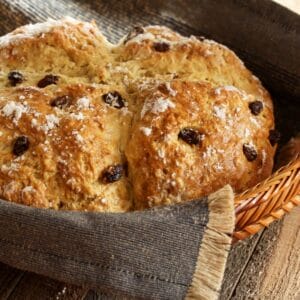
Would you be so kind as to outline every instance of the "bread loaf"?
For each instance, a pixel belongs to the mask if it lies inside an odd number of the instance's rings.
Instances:
[[[136,27],[115,45],[107,41],[95,24],[66,19],[24,26],[0,38],[0,197],[6,200],[44,208],[119,212],[145,208],[157,205],[181,202],[203,196],[229,183],[238,192],[254,185],[270,175],[278,136],[274,128],[273,106],[269,94],[235,54],[226,47],[210,40],[194,37],[184,37],[163,26]]]

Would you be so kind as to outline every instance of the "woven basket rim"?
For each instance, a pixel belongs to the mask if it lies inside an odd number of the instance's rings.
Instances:
[[[276,220],[280,219],[293,208],[298,205],[300,205],[300,154],[298,153],[289,163],[283,166],[276,171],[268,178],[254,186],[240,193],[235,195],[235,201],[236,227],[233,235],[235,240],[242,240],[266,227]]]

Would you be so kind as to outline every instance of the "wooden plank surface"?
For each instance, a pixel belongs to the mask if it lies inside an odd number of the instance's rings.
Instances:
[[[78,287],[60,282],[46,277],[31,273],[21,271],[10,267],[4,264],[0,263],[0,299],[3,300],[14,299],[18,300],[53,299],[82,299],[88,294],[88,289],[83,287]]]
[[[0,264],[0,299],[8,299],[8,298],[14,290],[23,277],[25,272],[17,270],[10,267],[1,263]]]
[[[289,299],[294,296],[294,292],[298,292],[297,297],[300,297],[300,251],[299,253],[300,245],[300,207],[297,207],[292,213],[289,218],[284,219],[280,234],[277,241],[277,245],[272,254],[267,268],[264,270],[259,291],[259,297],[273,299],[278,296],[282,299]]]
[[[7,299],[11,300],[12,299],[17,300],[54,299],[58,300],[63,299],[83,299],[86,295],[88,291],[86,288],[73,286],[46,277],[31,273],[25,273],[22,279],[11,293]]]
[[[295,209],[281,221],[275,222],[267,229],[262,232],[259,237],[255,236],[244,244],[237,245],[231,252],[228,262],[222,293],[221,299],[270,299],[275,300],[288,299],[295,300],[300,298],[300,255],[299,251],[300,247],[300,207]],[[247,255],[247,249],[252,253],[246,264]],[[252,247],[253,241],[259,239],[255,247]]]
[[[245,241],[242,241],[233,246],[229,255],[223,281],[221,296],[221,299],[230,299],[233,295],[241,277],[242,277],[244,271],[248,263],[251,259],[251,257],[257,246],[261,238],[262,232],[260,232]]]

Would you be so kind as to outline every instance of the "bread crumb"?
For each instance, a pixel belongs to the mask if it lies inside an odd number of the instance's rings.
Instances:
[[[207,57],[213,55],[214,53],[208,49],[205,49],[204,53],[204,57]]]
[[[11,117],[13,118],[13,122],[16,126],[17,125],[20,118],[22,117],[23,113],[27,113],[29,110],[29,108],[21,103],[13,102],[15,101],[9,101],[2,109],[2,114],[7,117]]]
[[[37,123],[37,119],[33,118],[31,121],[31,127],[34,127],[32,128],[37,127],[38,121]]]
[[[124,106],[121,110],[122,115],[132,115],[132,112],[128,109],[129,108],[125,106],[125,108]]]
[[[80,111],[78,114],[74,113],[71,113],[70,116],[72,119],[79,120],[84,120],[84,116]]]
[[[52,130],[55,126],[59,124],[59,120],[56,115],[51,114],[50,115],[46,115],[46,124],[40,126],[40,129],[46,133],[48,133],[48,131]]]
[[[175,104],[168,98],[159,97],[159,98],[154,101],[155,102],[150,102],[146,101],[142,109],[141,114],[141,118],[143,118],[145,114],[149,111],[155,114],[158,114],[165,111],[170,108],[174,108],[175,106]]]
[[[210,145],[206,148],[206,150],[207,151],[203,152],[202,156],[203,154],[203,158],[209,158],[215,154],[217,152],[215,148]]]
[[[79,109],[88,109],[90,106],[90,102],[89,98],[85,97],[83,97],[79,99],[78,98],[77,105]]]
[[[215,89],[214,91],[217,96],[219,96],[222,92],[222,91],[226,90],[224,91],[230,91],[237,92],[242,95],[244,94],[243,92],[234,86],[230,85],[226,85],[228,86],[222,86]]]
[[[266,154],[265,150],[262,150],[262,167],[263,167],[265,163],[267,158],[267,154]]]
[[[72,133],[72,134],[75,138],[77,142],[82,143],[84,142],[84,138],[82,136],[77,130],[73,130]]]
[[[214,169],[217,171],[222,171],[223,169],[223,165],[222,167],[221,163],[217,162],[219,163],[217,163],[214,165]]]
[[[144,32],[146,33],[139,34],[130,39],[127,43],[127,44],[132,43],[140,43],[144,41],[145,40],[155,40],[155,36],[152,33],[148,32]]]
[[[69,178],[66,182],[66,184],[72,187],[75,187],[73,186],[77,183],[76,182],[75,178],[71,177],[73,178]]]
[[[171,88],[170,82],[166,82],[165,85],[170,95],[174,97],[175,95],[176,97],[177,91],[175,91],[175,90]]]
[[[152,129],[147,127],[141,127],[140,130],[147,136],[148,136],[152,133]]]
[[[3,164],[0,169],[2,173],[7,174],[9,176],[11,176],[13,172],[17,172],[18,171],[20,166],[19,165],[19,164],[15,162],[10,162],[12,163]]]
[[[257,127],[260,127],[260,125],[256,118],[252,117],[250,117],[250,121]]]
[[[162,149],[158,149],[158,151],[157,152],[159,157],[161,158],[165,158],[165,151]]]
[[[213,108],[213,114],[217,117],[222,120],[225,120],[226,118],[226,111],[225,107],[215,106]]]
[[[26,193],[27,192],[32,193],[36,191],[32,186],[27,186],[22,189],[22,193]]]
[[[245,130],[244,134],[245,138],[248,138],[250,135],[250,130],[247,128],[245,128]]]

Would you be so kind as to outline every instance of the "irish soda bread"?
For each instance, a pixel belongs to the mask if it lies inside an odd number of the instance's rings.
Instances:
[[[24,26],[0,38],[0,197],[6,200],[43,208],[107,211],[125,211],[145,208],[161,204],[175,203],[199,197],[215,190],[228,183],[237,191],[248,188],[270,175],[272,168],[276,142],[278,137],[274,128],[273,107],[269,94],[232,51],[213,41],[195,37],[186,38],[165,27],[158,26],[136,27],[116,45],[109,43],[94,23],[87,23],[68,18],[58,21],[50,20],[44,23]]]

